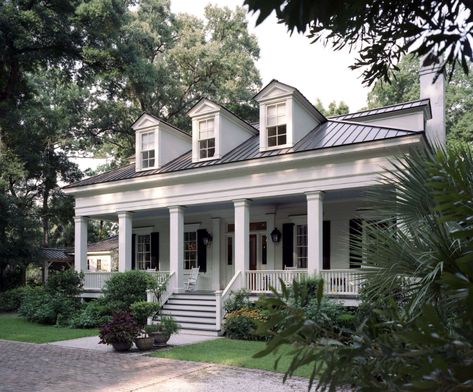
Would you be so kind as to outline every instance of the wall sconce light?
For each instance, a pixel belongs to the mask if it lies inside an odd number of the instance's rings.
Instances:
[[[271,238],[273,243],[278,243],[281,239],[281,232],[276,228],[274,228],[272,232],[270,234]]]
[[[205,231],[202,236],[202,241],[205,246],[208,246],[212,241],[212,237],[208,231]]]

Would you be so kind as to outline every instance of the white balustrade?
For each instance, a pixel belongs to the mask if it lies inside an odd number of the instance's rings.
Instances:
[[[333,270],[322,270],[321,275],[324,280],[324,291],[326,294],[343,295],[358,295],[362,284],[362,280],[360,276],[359,272],[353,269],[335,269]]]
[[[277,291],[281,291],[281,283],[280,278],[286,285],[290,285],[294,280],[299,281],[307,277],[307,270],[261,270],[255,271],[245,271],[245,277],[246,289],[252,292],[258,293],[259,292],[270,292],[271,287]]]
[[[106,281],[116,272],[84,272],[84,284],[83,288],[86,290],[102,290],[104,286]]]

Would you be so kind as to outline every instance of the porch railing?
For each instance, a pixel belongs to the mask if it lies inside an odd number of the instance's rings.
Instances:
[[[83,288],[86,290],[93,290],[102,291],[104,287],[107,280],[110,279],[113,274],[116,274],[120,272],[84,272],[84,284]],[[170,271],[151,271],[145,271],[151,274],[157,279],[158,283],[163,283],[170,275]]]
[[[358,295],[362,285],[362,281],[359,275],[358,271],[351,269],[335,269],[333,270],[322,270],[321,275],[324,280],[324,290],[326,294],[343,295]]]
[[[116,272],[85,272],[84,275],[84,284],[83,288],[87,290],[102,290],[105,284],[105,282]]]
[[[290,285],[294,280],[299,281],[307,276],[307,270],[262,270],[258,271],[245,271],[245,283],[246,289],[254,293],[260,293],[269,292],[271,287],[275,288],[277,291],[281,291],[281,285],[280,278],[286,285]],[[358,271],[351,269],[335,269],[333,270],[321,270],[320,274],[324,280],[324,290],[325,294],[342,295],[358,295],[362,284]]]
[[[258,271],[246,271],[245,276],[245,281],[247,290],[257,293],[260,292],[270,292],[270,287],[272,287],[279,291],[281,290],[281,284],[280,279],[287,285],[291,284],[295,280],[297,281],[302,279],[307,276],[307,270],[260,270]]]

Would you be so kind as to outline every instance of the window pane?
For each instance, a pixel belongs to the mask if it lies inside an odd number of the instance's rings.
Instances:
[[[268,128],[268,137],[272,137],[276,136],[276,132],[277,128],[275,127],[272,127]]]
[[[286,135],[283,135],[278,137],[278,143],[276,144],[281,145],[285,145],[286,143]]]
[[[277,145],[276,142],[276,137],[269,137],[268,140],[268,147],[272,147]]]
[[[153,149],[154,147],[154,132],[147,132],[149,133],[144,133],[142,136],[142,150],[146,150]]]

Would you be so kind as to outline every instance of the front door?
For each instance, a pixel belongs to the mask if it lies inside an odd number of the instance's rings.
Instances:
[[[258,242],[257,243],[258,235],[256,234],[250,234],[249,245],[249,269],[252,270],[256,270],[257,268]]]

